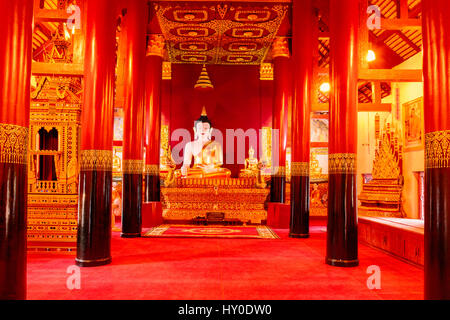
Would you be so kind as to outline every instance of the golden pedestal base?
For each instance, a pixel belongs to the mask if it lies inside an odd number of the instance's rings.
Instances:
[[[256,178],[237,178],[195,179],[177,179],[172,187],[161,187],[163,210],[163,217],[167,222],[174,221],[189,221],[195,218],[200,217],[205,218],[208,212],[216,212],[225,214],[225,219],[237,219],[245,223],[260,224],[267,219],[267,212],[264,207],[270,189],[265,188],[256,188]]]

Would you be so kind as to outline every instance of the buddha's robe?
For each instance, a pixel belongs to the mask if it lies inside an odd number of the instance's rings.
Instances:
[[[223,157],[222,148],[221,144],[215,141],[209,141],[203,145],[201,151],[197,154],[193,154],[194,162],[193,167],[187,169],[187,174],[183,178],[225,178],[230,177],[231,171],[225,168],[221,167],[223,163]],[[181,171],[177,169],[177,176],[181,176]]]

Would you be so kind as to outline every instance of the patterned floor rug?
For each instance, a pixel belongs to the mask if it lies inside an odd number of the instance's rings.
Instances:
[[[240,238],[263,239],[279,239],[278,235],[270,228],[266,226],[204,226],[182,225],[173,225],[165,224],[151,229],[144,234],[144,237],[186,237],[201,238],[199,237],[208,238]]]

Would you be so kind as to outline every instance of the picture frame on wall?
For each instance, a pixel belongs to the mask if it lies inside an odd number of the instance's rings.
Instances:
[[[328,147],[329,135],[329,119],[328,114],[324,113],[313,113],[311,116],[310,133],[310,137],[311,147]]]
[[[405,152],[424,150],[424,116],[423,96],[419,98],[402,104],[402,113],[403,133]]]

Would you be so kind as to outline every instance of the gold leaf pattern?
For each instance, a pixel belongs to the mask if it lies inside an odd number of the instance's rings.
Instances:
[[[356,174],[356,154],[352,153],[338,153],[334,154],[330,154],[328,163],[329,167],[329,174]]]
[[[427,169],[446,168],[450,168],[450,130],[443,131],[438,131],[425,134],[425,166]]]
[[[155,164],[145,164],[144,169],[144,174],[156,176],[159,176],[159,165]]]
[[[310,174],[309,162],[292,162],[291,165],[291,176],[309,176]]]
[[[29,128],[11,124],[6,124],[0,123],[0,163],[27,164],[28,136],[28,129]]]
[[[110,150],[81,150],[81,162],[80,166],[82,171],[112,171],[113,156],[113,152]]]
[[[122,170],[123,174],[142,174],[144,165],[143,160],[125,159],[124,159],[122,165]]]

